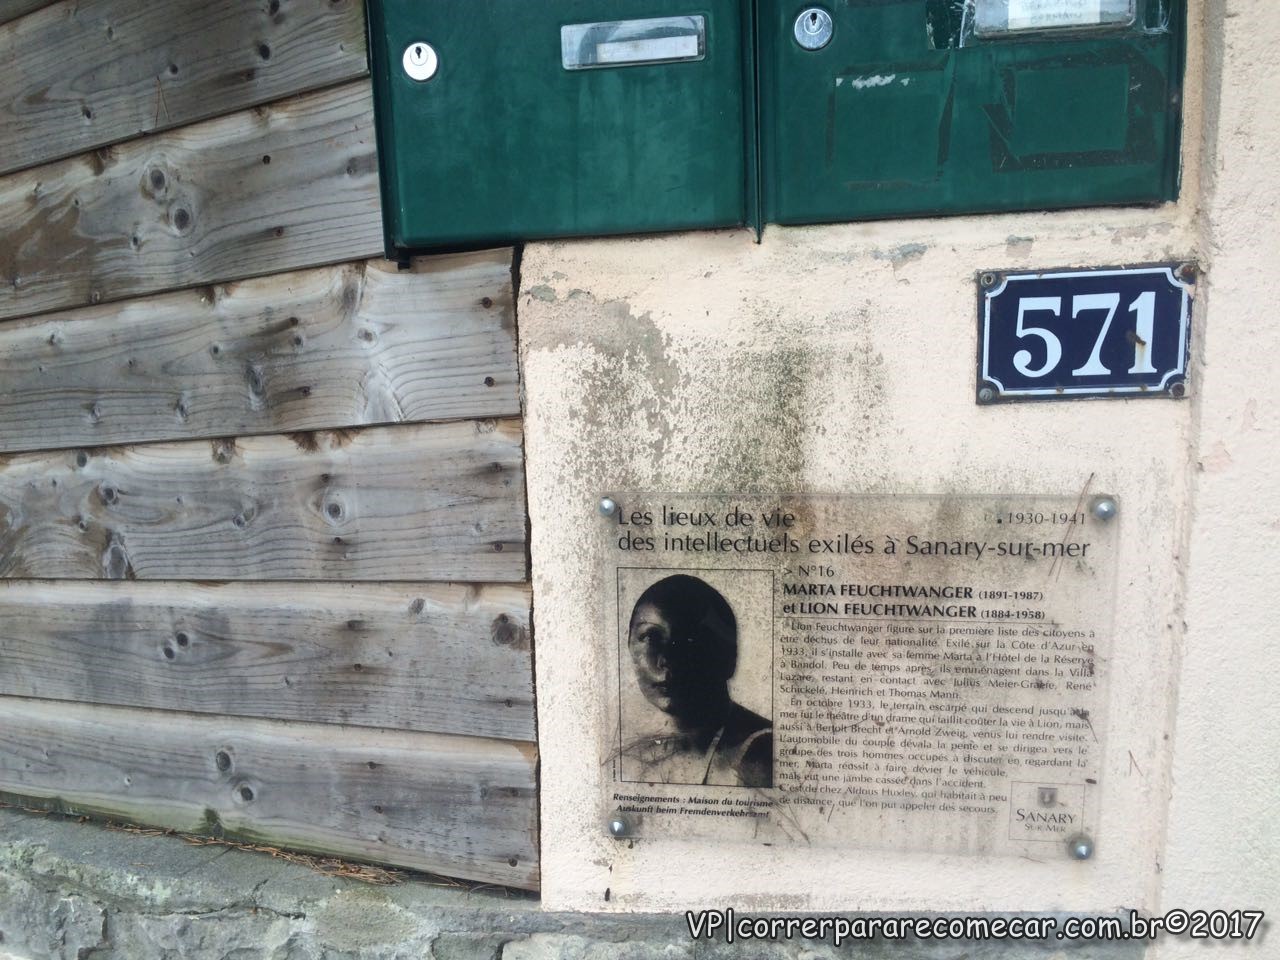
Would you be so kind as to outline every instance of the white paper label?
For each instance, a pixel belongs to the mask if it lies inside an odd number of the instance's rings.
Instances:
[[[1008,0],[1007,30],[1038,29],[1065,26],[1083,26],[1096,25],[1103,22],[1103,0]]]
[[[698,37],[693,35],[608,42],[596,46],[596,62],[600,64],[637,63],[692,59],[698,56]]]

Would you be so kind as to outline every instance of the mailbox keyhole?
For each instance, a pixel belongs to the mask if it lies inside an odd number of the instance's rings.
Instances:
[[[818,7],[811,7],[802,11],[794,22],[794,38],[801,48],[811,51],[820,50],[831,41],[834,25],[830,12]]]
[[[405,72],[411,79],[419,82],[431,79],[435,74],[438,68],[438,58],[436,52],[428,42],[417,41],[405,46],[402,63]]]

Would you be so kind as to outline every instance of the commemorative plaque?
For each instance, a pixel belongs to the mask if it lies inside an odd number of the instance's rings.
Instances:
[[[615,837],[666,837],[1035,857],[1081,836],[1096,839],[1115,575],[1117,502],[1087,491],[1073,496],[860,496],[621,494],[604,501],[604,634],[611,713],[602,756],[604,821]]]

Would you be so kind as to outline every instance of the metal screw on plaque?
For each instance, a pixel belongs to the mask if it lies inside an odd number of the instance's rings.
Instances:
[[[1106,496],[1101,496],[1094,499],[1091,506],[1091,511],[1096,519],[1105,522],[1112,520],[1118,514],[1118,506],[1116,502],[1113,498]]]
[[[982,403],[990,403],[996,400],[998,395],[995,389],[989,386],[984,386],[978,390],[978,400]]]
[[[803,11],[797,18],[794,25],[794,34],[796,42],[804,49],[814,51],[824,48],[831,40],[833,33],[833,23],[831,15],[824,9],[812,7]]]
[[[996,276],[992,273],[983,273],[980,279],[981,285],[985,287],[990,287],[994,285],[996,281]]]
[[[612,517],[618,510],[618,505],[616,501],[609,497],[604,497],[599,501],[598,508],[600,514],[605,517]]]
[[[1178,268],[1178,274],[1181,279],[1188,282],[1194,283],[1197,275],[1197,266],[1193,263],[1185,263]]]
[[[616,813],[609,819],[608,828],[610,835],[616,838],[625,838],[631,835],[632,829],[632,825],[628,819],[621,813]]]
[[[1094,845],[1093,841],[1089,836],[1082,834],[1077,834],[1067,841],[1067,847],[1069,855],[1074,859],[1083,861],[1091,858],[1094,852]]]

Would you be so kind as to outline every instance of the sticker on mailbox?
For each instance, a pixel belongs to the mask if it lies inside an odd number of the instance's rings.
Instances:
[[[1184,397],[1195,273],[1192,265],[1169,264],[1139,267],[1068,270],[1039,273],[981,273],[979,281],[978,402],[1141,396]]]

